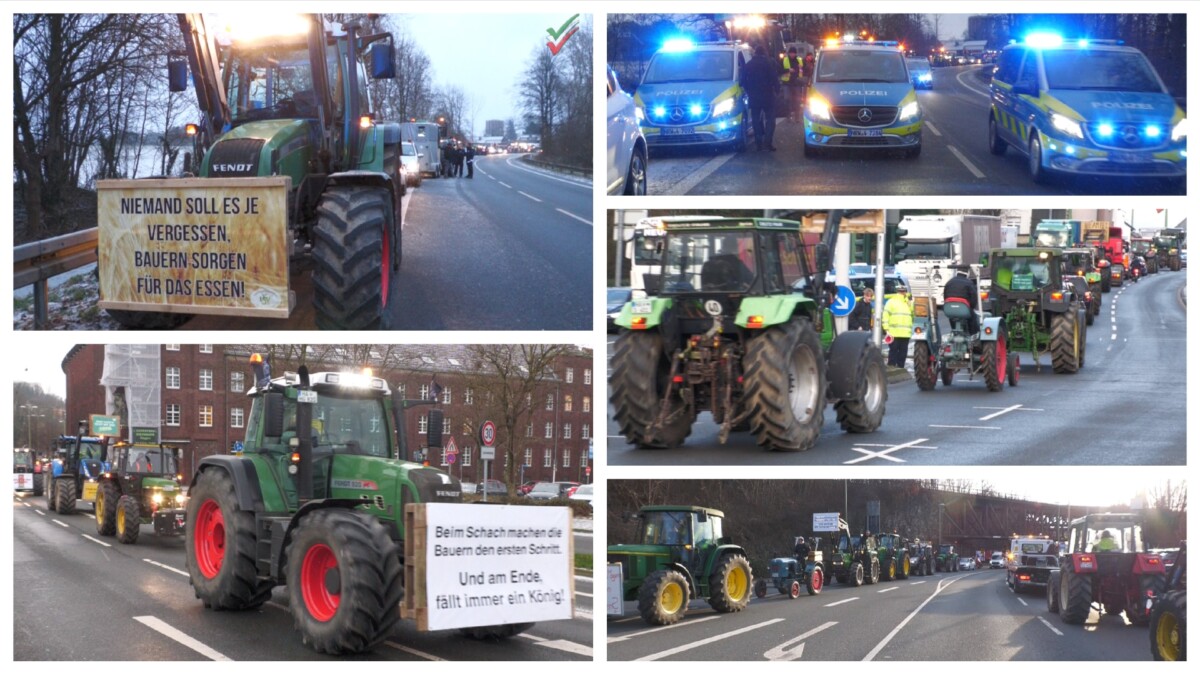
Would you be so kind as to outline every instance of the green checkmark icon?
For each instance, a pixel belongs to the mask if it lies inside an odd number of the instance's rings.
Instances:
[[[580,14],[575,14],[564,22],[556,31],[554,28],[547,28],[547,32],[553,40],[557,41],[560,36],[576,21]]]

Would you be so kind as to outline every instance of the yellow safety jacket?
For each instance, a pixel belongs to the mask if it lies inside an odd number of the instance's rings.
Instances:
[[[896,338],[907,338],[912,336],[912,308],[907,299],[897,296],[888,300],[883,309],[882,322],[882,330]]]
[[[780,77],[780,82],[786,85],[791,83],[793,73],[792,69],[793,65],[790,57],[785,56],[782,62],[784,72]],[[797,59],[795,65],[798,69],[802,67],[802,60]],[[800,78],[798,74],[796,78]]]

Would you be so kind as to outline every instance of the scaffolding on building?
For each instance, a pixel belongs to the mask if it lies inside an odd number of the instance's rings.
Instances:
[[[100,382],[106,389],[106,414],[120,417],[126,440],[133,440],[133,429],[153,429],[157,439],[161,425],[161,388],[160,345],[128,344],[110,344],[105,346],[103,372]]]

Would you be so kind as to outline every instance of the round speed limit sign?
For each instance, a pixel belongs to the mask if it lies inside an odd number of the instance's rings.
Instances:
[[[485,446],[493,446],[496,438],[496,429],[495,424],[489,420],[483,423],[480,430],[480,437],[481,443]]]

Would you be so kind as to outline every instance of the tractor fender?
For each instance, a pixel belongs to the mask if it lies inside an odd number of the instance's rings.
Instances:
[[[805,567],[806,576],[812,577],[811,576],[814,570],[821,570],[824,575],[824,565],[820,562],[808,562]]]
[[[690,570],[680,563],[676,562],[670,564],[669,569],[676,571],[683,575],[687,582],[689,587],[689,599],[695,599],[700,597],[697,587],[696,581]]]
[[[931,323],[929,317],[913,317],[912,334],[910,342],[929,342],[932,334],[930,329]]]
[[[860,372],[860,365],[866,362],[861,356],[864,350],[876,348],[872,342],[871,333],[864,331],[850,331],[838,335],[834,340],[828,352],[827,361],[828,398],[832,400],[849,400],[858,398],[865,381],[865,373]]]
[[[745,550],[740,546],[729,544],[717,546],[708,558],[703,570],[705,580],[714,573],[718,563],[723,556],[730,553],[739,555],[746,557]]]
[[[271,528],[271,577],[278,579],[286,578],[286,570],[284,554],[291,540],[293,532],[304,517],[319,510],[336,508],[340,509],[351,510],[362,504],[369,504],[370,500],[360,499],[322,499],[307,501],[292,515],[285,529]]]
[[[240,510],[255,512],[260,512],[264,510],[264,505],[256,469],[253,462],[241,457],[220,455],[214,455],[202,458],[189,486],[189,490],[194,488],[200,475],[207,470],[218,470],[223,471],[229,475],[234,484]]]
[[[351,170],[329,174],[326,178],[326,185],[361,185],[387,188],[390,192],[394,190],[392,178],[385,172]]]
[[[645,308],[645,303],[649,303],[649,312],[635,314],[633,310],[635,301],[626,302],[618,316],[613,323],[620,327],[631,329],[634,318],[645,318],[644,323],[639,325],[638,331],[657,327],[665,323],[669,316],[668,312],[673,306],[674,302],[672,298],[652,297],[637,301],[640,308]],[[675,343],[668,341],[668,345]]]
[[[1161,555],[1144,553],[1138,553],[1135,558],[1132,573],[1136,575],[1149,574],[1166,574],[1166,568]]]
[[[982,320],[980,338],[981,342],[996,342],[1001,331],[1005,329],[1003,317],[987,317]]]
[[[750,317],[761,317],[761,326],[756,325],[755,328],[765,328],[786,323],[797,315],[814,318],[816,314],[816,303],[806,296],[795,294],[760,297],[746,297],[740,302],[734,323],[740,328],[749,328]]]

